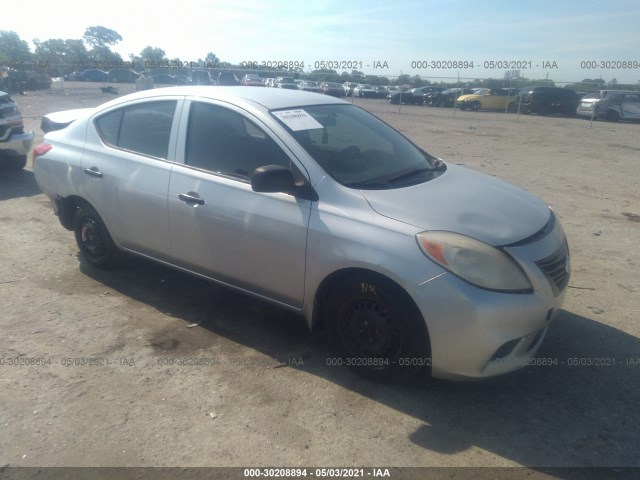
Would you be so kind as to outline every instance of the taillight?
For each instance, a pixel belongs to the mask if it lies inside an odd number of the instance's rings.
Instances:
[[[35,167],[35,163],[37,158],[42,155],[43,155],[53,148],[52,145],[46,143],[42,143],[33,148],[32,157],[32,168]]]

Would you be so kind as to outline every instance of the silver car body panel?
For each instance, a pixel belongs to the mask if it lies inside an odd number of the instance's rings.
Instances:
[[[79,196],[90,202],[99,212],[118,247],[232,287],[303,313],[310,328],[314,323],[320,285],[328,278],[342,271],[356,269],[376,272],[394,281],[406,291],[421,312],[430,335],[434,377],[475,378],[499,374],[519,368],[536,353],[549,324],[560,307],[565,290],[555,291],[537,263],[562,249],[567,242],[559,222],[543,234],[534,236],[550,221],[550,210],[543,202],[532,195],[496,179],[452,165],[436,179],[410,187],[362,191],[341,186],[322,169],[270,113],[271,109],[346,102],[328,96],[288,90],[244,87],[178,87],[141,92],[115,100],[77,119],[66,129],[47,134],[44,140],[54,148],[37,159],[34,171],[41,189],[57,197]],[[301,199],[285,193],[255,193],[248,181],[208,172],[184,164],[189,108],[194,101],[226,106],[250,119],[277,143],[318,194],[319,201]],[[451,230],[503,248],[526,274],[533,288],[529,293],[503,293],[475,287],[426,258],[416,243],[416,234],[426,230]],[[93,118],[125,103],[168,97],[178,101],[166,160],[155,159],[105,146],[93,126]],[[181,193],[197,194],[205,203],[193,205],[178,198]],[[505,357],[492,358],[497,350],[508,341],[516,345]],[[84,169],[99,169],[103,177],[88,176]]]
[[[424,183],[409,187],[384,190],[371,190],[362,192],[373,209],[382,215],[405,222],[425,230],[442,230],[460,233],[477,239],[494,246],[504,245],[518,241],[543,227],[549,219],[549,207],[538,198],[520,189],[501,180],[454,165],[448,165],[446,174]],[[510,222],[503,222],[507,217]],[[409,209],[408,204],[415,207]]]

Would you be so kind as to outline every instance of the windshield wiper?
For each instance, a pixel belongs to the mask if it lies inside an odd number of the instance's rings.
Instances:
[[[446,169],[446,165],[440,159],[436,159],[432,167],[422,167],[414,169],[397,176],[389,178],[385,181],[388,183],[392,183],[409,178],[423,174],[428,172],[443,171]]]

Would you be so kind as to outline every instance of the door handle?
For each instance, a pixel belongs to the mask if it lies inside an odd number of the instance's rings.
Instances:
[[[198,205],[204,205],[205,203],[204,199],[200,198],[197,194],[193,192],[190,192],[186,194],[181,192],[178,196],[179,199],[187,203],[194,203]]]
[[[103,174],[101,173],[97,167],[90,167],[92,168],[88,168],[84,169],[84,173],[90,176],[98,178],[102,178]]]

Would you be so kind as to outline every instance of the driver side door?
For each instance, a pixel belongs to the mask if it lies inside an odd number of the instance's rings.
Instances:
[[[256,193],[251,188],[251,176],[256,168],[266,165],[279,165],[292,169],[295,176],[302,175],[282,142],[270,133],[269,129],[241,109],[202,100],[187,102],[183,118],[187,120],[178,148],[183,156],[183,163],[175,163],[171,173],[168,195],[171,255],[174,263],[222,282],[269,298],[299,308],[303,302],[307,232],[312,202],[283,193]]]

